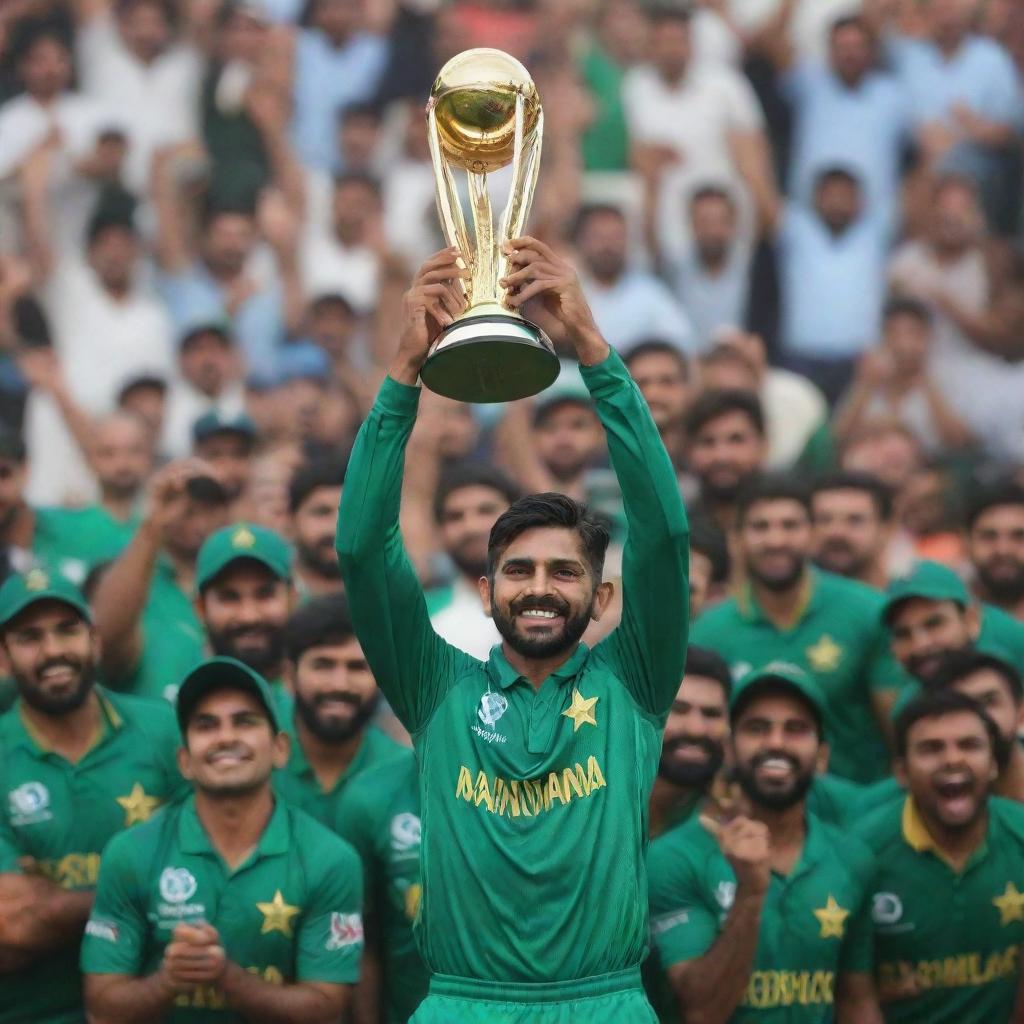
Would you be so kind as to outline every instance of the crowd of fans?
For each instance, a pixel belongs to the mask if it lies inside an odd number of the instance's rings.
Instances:
[[[439,67],[464,48],[495,45],[522,59],[538,84],[547,130],[529,232],[570,256],[601,331],[639,385],[676,470],[691,524],[691,606],[698,679],[718,690],[707,718],[725,724],[732,681],[777,660],[831,746],[830,767],[807,796],[812,811],[843,826],[894,790],[889,754],[905,756],[915,714],[892,721],[918,688],[952,690],[988,671],[1006,682],[999,744],[1017,735],[1024,664],[1024,21],[1012,0],[8,0],[0,5],[0,578],[52,571],[83,590],[99,644],[85,659],[112,692],[173,700],[183,679],[208,652],[235,656],[296,697],[291,789],[278,789],[334,828],[339,791],[355,769],[390,756],[407,737],[387,714],[367,732],[377,701],[371,680],[344,729],[323,724],[310,649],[351,644],[334,541],[347,454],[396,348],[403,294],[419,264],[442,245],[423,107]],[[491,524],[520,494],[557,490],[607,515],[621,552],[622,506],[594,405],[568,357],[558,382],[531,401],[473,408],[424,392],[406,463],[401,529],[439,634],[481,659],[500,638],[478,595]],[[713,753],[696,773],[669,760],[652,798],[652,832],[664,831],[718,775],[726,741],[700,733],[696,746]],[[413,981],[384,998],[391,1020],[405,1019],[422,993],[411,939],[382,951],[387,969]],[[1018,747],[1001,759],[997,793],[1024,801],[1024,763]],[[670,935],[681,896],[668,882],[651,897],[656,921]],[[678,998],[698,1005],[709,977],[668,971]],[[32,675],[6,643],[8,707]],[[950,1019],[1002,1020],[1004,996]],[[660,953],[693,963],[707,950],[669,938]],[[62,877],[57,857],[44,873],[51,882],[88,889],[97,874]],[[7,1015],[12,980],[0,976],[0,1022],[51,1017]],[[923,992],[895,974],[881,987],[896,999]],[[399,888],[414,912],[419,889],[413,872]],[[145,792],[169,799],[176,784],[149,782]],[[499,209],[507,175],[491,178]],[[967,649],[991,661],[957,665]],[[857,951],[845,969],[867,970]]]

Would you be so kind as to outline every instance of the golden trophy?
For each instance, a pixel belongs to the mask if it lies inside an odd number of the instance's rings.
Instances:
[[[507,272],[501,244],[522,234],[535,191],[541,153],[543,114],[535,84],[522,63],[499,49],[479,48],[461,52],[446,63],[435,80],[427,108],[428,134],[436,182],[437,207],[447,243],[457,248],[472,277],[465,283],[469,307],[438,336],[420,373],[424,385],[438,393],[463,402],[505,402],[536,394],[551,384],[559,373],[559,361],[550,340],[539,327],[503,305],[504,291],[497,283]],[[507,203],[495,231],[488,188],[488,173],[512,165],[512,179]],[[467,171],[474,232],[469,234],[456,189],[453,168]]]

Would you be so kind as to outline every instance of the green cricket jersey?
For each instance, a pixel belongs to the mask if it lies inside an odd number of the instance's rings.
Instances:
[[[383,991],[386,996],[386,1019],[389,1024],[405,1024],[426,995],[429,976],[414,942],[412,925],[420,904],[421,891],[419,862],[421,831],[418,774],[414,753],[405,749],[399,756],[365,770],[347,786],[337,808],[336,831],[354,846],[363,862],[367,911],[380,938]]]
[[[747,586],[738,597],[729,599],[703,613],[694,624],[690,642],[714,649],[727,660],[736,679],[775,659],[796,664],[811,674],[826,699],[825,729],[831,747],[830,772],[863,784],[888,775],[889,756],[871,704],[871,691],[897,688],[900,684],[886,669],[887,637],[879,616],[885,596],[860,583],[811,567],[808,577],[806,600],[794,626],[781,631],[763,615]]]
[[[82,946],[82,972],[148,976],[157,970],[175,927],[182,922],[206,921],[217,929],[229,960],[275,984],[309,981],[352,984],[357,980],[363,940],[361,912],[362,880],[358,858],[350,846],[303,812],[279,800],[253,854],[232,872],[215,851],[196,813],[194,796],[159,813],[129,838],[116,837],[104,852],[94,907]],[[213,986],[199,986],[191,993],[180,995],[166,1019],[167,1024],[242,1021]]]
[[[787,878],[773,873],[763,907],[757,949],[744,996],[730,1020],[735,1024],[831,1024],[838,977],[843,972],[870,972],[872,966],[870,900],[874,861],[868,847],[808,813],[806,841],[799,862]],[[718,937],[735,896],[736,876],[714,837],[695,819],[652,842],[648,855],[652,935],[663,965],[669,966],[704,956]]]
[[[370,767],[399,755],[406,749],[377,727],[369,726],[364,730],[362,741],[353,760],[331,789],[325,791],[318,781],[307,759],[297,736],[293,715],[289,713],[287,717],[281,719],[281,725],[291,736],[291,750],[287,767],[273,774],[274,790],[294,805],[299,807],[328,827],[333,828],[337,817],[338,802],[343,792],[354,777]],[[288,707],[291,712],[293,704],[289,699]],[[281,690],[280,686],[271,689]]]
[[[185,787],[176,767],[175,751],[181,742],[173,713],[167,704],[97,690],[103,715],[103,733],[91,750],[75,765],[43,747],[33,735],[21,714],[20,702],[0,718],[0,872],[17,872],[19,857],[33,856],[47,876],[68,890],[92,889],[97,881],[101,853],[110,838],[128,827],[147,820],[161,803],[181,795]],[[76,946],[64,951],[44,957],[25,971],[0,975],[0,1022],[44,1022],[52,1024],[84,1020]]]
[[[81,585],[89,571],[97,564],[115,558],[128,543],[138,523],[137,517],[122,523],[115,519],[102,505],[97,504],[78,509],[47,507],[35,509],[35,527],[33,539],[33,554],[37,561],[60,572],[77,585]]]
[[[497,646],[485,664],[443,642],[431,628],[421,587],[402,545],[398,524],[404,448],[414,423],[420,390],[386,379],[352,450],[339,515],[338,550],[357,634],[388,701],[413,738],[420,770],[423,896],[416,928],[427,967],[437,974],[507,984],[569,981],[637,968],[648,941],[644,857],[648,795],[659,761],[662,729],[684,669],[686,647],[688,528],[674,472],[643,399],[615,352],[601,363],[581,370],[606,431],[611,459],[620,481],[630,530],[623,558],[624,609],[620,626],[591,652],[584,644],[536,690],[512,668]]]
[[[984,843],[960,873],[948,863],[929,835],[910,796],[901,801],[891,801],[863,822],[857,833],[876,853],[877,871],[873,887],[873,911],[876,957],[876,979],[886,1021],[892,1024],[994,1024],[1009,1021],[1018,985],[1020,950],[1024,937],[1024,807],[999,798],[990,798],[988,831]],[[893,998],[898,990],[916,989],[916,993]]]

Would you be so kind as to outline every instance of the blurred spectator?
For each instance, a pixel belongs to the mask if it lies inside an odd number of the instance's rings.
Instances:
[[[125,182],[135,191],[143,191],[147,185],[153,154],[160,148],[198,138],[198,103],[202,70],[202,56],[190,35],[199,29],[186,18],[199,5],[179,5],[166,0],[75,0],[71,5],[77,17],[76,49],[83,92],[115,113],[127,136],[129,145]]]
[[[1024,621],[1024,487],[1012,480],[984,488],[969,505],[966,518],[967,553],[974,571],[974,591],[979,598]]]
[[[605,438],[590,396],[564,390],[553,389],[539,397],[534,410],[531,443],[537,460],[538,477],[535,482],[528,480],[527,485],[533,491],[554,490],[583,501],[587,498],[587,471],[599,463],[605,454]]]
[[[668,453],[675,466],[682,467],[684,461],[685,441],[685,416],[693,397],[693,390],[687,358],[681,351],[669,342],[653,339],[640,342],[625,353],[624,361],[646,402]]]
[[[900,495],[913,475],[924,466],[924,458],[921,446],[916,436],[898,420],[887,418],[865,422],[860,429],[844,438],[840,446],[839,459],[841,468],[870,473],[882,481],[896,497]]]
[[[141,375],[129,377],[118,390],[116,398],[117,408],[135,415],[146,427],[152,444],[156,446],[162,435],[167,391],[167,381],[162,377],[143,373]]]
[[[856,359],[877,336],[885,285],[885,265],[888,229],[883,211],[866,206],[862,183],[855,174],[841,166],[821,169],[814,180],[814,207],[806,209],[792,202],[785,206],[777,232],[782,312],[781,336],[783,361],[787,367],[810,378],[833,404],[852,378]]]
[[[621,351],[649,337],[663,338],[684,350],[693,344],[692,328],[683,310],[663,283],[649,273],[630,265],[628,254],[628,230],[625,216],[618,207],[607,205],[593,205],[579,210],[574,236],[580,263],[580,277],[599,328],[612,346]]]
[[[335,546],[337,514],[344,478],[345,465],[338,459],[324,459],[299,468],[292,477],[288,491],[288,507],[291,537],[296,553],[294,576],[300,598],[318,597],[341,590],[342,586]]]
[[[878,348],[868,350],[860,359],[854,381],[837,411],[834,428],[840,439],[857,432],[864,421],[888,417],[898,419],[912,431],[926,451],[956,450],[964,447],[972,438],[966,426],[953,410],[932,376],[935,363],[930,359],[933,341],[932,317],[927,307],[914,299],[897,299],[888,301],[883,314],[882,342]]]
[[[301,28],[296,32],[292,56],[293,106],[292,138],[300,158],[306,165],[329,173],[339,169],[336,124],[345,107],[370,100],[374,95],[388,59],[388,43],[381,33],[385,26],[370,26],[367,21],[368,4],[363,0],[306,0],[301,17]]]
[[[254,451],[257,443],[257,430],[255,424],[247,414],[225,415],[214,408],[196,420],[192,428],[193,454],[213,469],[215,475],[231,502],[230,517],[234,522],[248,518],[251,509],[249,489]]]
[[[726,539],[718,529],[698,519],[691,523],[690,556],[690,618],[694,620],[708,607],[716,603],[725,596],[730,576],[730,558]]]

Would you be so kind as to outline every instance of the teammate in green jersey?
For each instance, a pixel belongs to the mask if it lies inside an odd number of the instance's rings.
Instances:
[[[872,981],[870,892],[873,864],[869,849],[806,812],[804,799],[825,753],[823,698],[810,676],[795,665],[773,663],[743,679],[732,692],[731,710],[733,766],[743,794],[739,815],[722,822],[703,815],[653,841],[648,859],[653,936],[679,1003],[677,1020],[705,1024],[768,1022],[831,1024],[834,1012],[847,1024],[877,1024],[881,1021]]]
[[[729,661],[735,678],[770,660],[786,660],[810,672],[826,699],[825,727],[831,750],[830,770],[835,774],[862,783],[888,775],[889,756],[883,736],[900,681],[892,682],[893,669],[886,671],[886,637],[880,621],[882,596],[860,583],[812,568],[809,561],[812,533],[807,492],[799,484],[784,477],[766,477],[744,490],[737,506],[736,547],[748,581],[734,597],[703,613],[693,626],[692,642],[714,649]]]
[[[332,829],[338,817],[337,802],[354,776],[379,762],[392,759],[405,749],[371,722],[379,706],[379,690],[352,627],[347,601],[341,593],[314,599],[295,611],[285,630],[286,676],[295,698],[282,727],[291,734],[291,751],[286,767],[273,775],[276,792]]]
[[[647,793],[656,773],[664,721],[683,675],[687,626],[687,522],[672,468],[646,406],[620,360],[599,335],[572,268],[538,241],[523,237],[508,250],[510,303],[538,299],[530,314],[573,346],[607,435],[611,461],[620,481],[630,531],[623,558],[623,614],[620,626],[592,651],[578,642],[591,619],[600,619],[612,595],[601,574],[609,533],[578,504],[560,495],[537,495],[517,502],[496,521],[490,537],[488,577],[480,581],[481,598],[504,639],[484,664],[441,641],[430,627],[421,587],[405,555],[398,525],[404,447],[416,419],[418,374],[433,338],[464,306],[456,253],[447,249],[425,262],[406,296],[401,346],[353,449],[339,511],[338,550],[357,634],[384,694],[413,738],[420,767],[423,894],[417,926],[420,948],[434,977],[414,1021],[605,1021],[626,1024],[654,1019],[638,979],[648,937],[644,860]]]
[[[877,864],[873,900],[877,984],[888,1024],[989,1024],[1024,1020],[1024,1001],[1020,994],[1020,950],[1024,937],[1024,807],[987,794],[997,774],[998,729],[977,703],[962,693],[945,690],[922,694],[905,707],[896,721],[897,770],[910,792],[904,800],[892,802],[864,821],[856,834],[875,850]]]
[[[175,762],[177,735],[168,705],[103,691],[93,685],[97,666],[97,640],[83,596],[67,579],[39,568],[23,575],[10,577],[0,589],[0,642],[21,696],[14,707],[0,718],[0,957],[0,1023],[67,1024],[84,1020],[76,951],[92,902],[102,849],[110,838],[126,828],[146,820],[160,804],[179,795],[184,787]]]
[[[264,1024],[337,1024],[357,976],[362,942],[360,862],[351,847],[301,811],[274,797],[269,776],[287,759],[288,738],[279,730],[269,685],[249,667],[231,658],[214,658],[201,664],[184,680],[176,703],[183,744],[178,756],[182,772],[192,783],[194,795],[161,813],[125,842],[115,838],[104,851],[97,892],[82,948],[87,1007],[94,1020],[130,1024],[260,1021]]]
[[[421,821],[418,772],[413,751],[403,750],[397,758],[369,767],[347,786],[338,804],[336,831],[354,847],[363,861],[365,885],[365,912],[367,940],[357,997],[357,1024],[406,1024],[427,993],[429,973],[417,949],[412,932],[421,897],[420,866]]]

